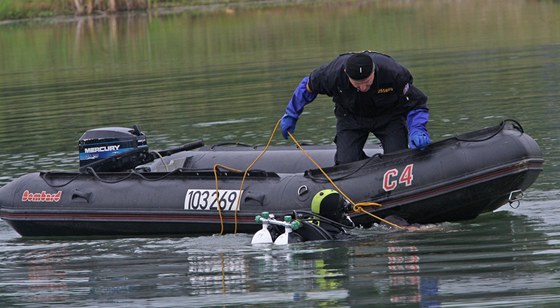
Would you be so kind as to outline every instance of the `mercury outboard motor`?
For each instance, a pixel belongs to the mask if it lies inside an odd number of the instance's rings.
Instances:
[[[140,131],[136,124],[131,128],[115,127],[97,128],[86,131],[79,139],[80,172],[85,173],[92,171],[97,172],[119,172],[136,168],[136,167],[153,161],[158,158],[166,156],[182,151],[186,151],[201,147],[205,144],[201,140],[182,145],[176,148],[155,152],[149,152],[146,135]]]
[[[132,169],[137,166],[144,163],[149,154],[147,140],[145,134],[143,134],[136,125],[132,128],[114,127],[98,128],[89,130],[84,133],[79,140],[80,170],[85,169],[89,167],[96,171],[122,171]]]

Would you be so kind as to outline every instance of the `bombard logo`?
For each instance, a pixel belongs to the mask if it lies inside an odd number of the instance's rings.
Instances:
[[[59,191],[55,193],[48,193],[45,191],[39,192],[41,193],[32,193],[27,190],[23,191],[22,200],[24,202],[59,202],[61,198],[62,192],[63,191]]]

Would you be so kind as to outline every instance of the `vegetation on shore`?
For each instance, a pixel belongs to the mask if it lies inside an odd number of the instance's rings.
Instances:
[[[110,14],[129,11],[145,11],[160,8],[179,6],[193,6],[224,5],[235,3],[244,2],[240,0],[157,0],[0,0],[0,20],[8,20],[58,16],[69,15],[87,15]]]

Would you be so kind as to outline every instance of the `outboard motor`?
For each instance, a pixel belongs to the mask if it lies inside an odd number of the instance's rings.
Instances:
[[[114,127],[98,128],[89,130],[84,133],[79,140],[79,149],[80,171],[84,171],[88,168],[92,168],[95,171],[112,171],[117,172],[132,169],[146,162],[149,155],[147,140],[145,134],[143,134],[136,125],[132,128]]]
[[[79,171],[83,173],[93,172],[119,172],[134,169],[139,166],[154,161],[155,159],[165,157],[181,151],[188,151],[204,146],[203,140],[194,141],[175,148],[154,152],[149,152],[146,136],[135,124],[133,128],[114,127],[98,128],[86,131],[79,139],[79,154],[80,166]]]

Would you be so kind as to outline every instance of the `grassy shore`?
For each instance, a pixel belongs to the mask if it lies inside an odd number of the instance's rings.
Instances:
[[[225,6],[230,5],[238,5],[243,3],[276,2],[274,1],[238,0],[0,0],[0,20],[13,20],[44,17],[63,16],[108,14],[126,11],[144,11],[162,9],[166,9],[174,7],[189,7],[189,6],[201,8],[219,5]]]

